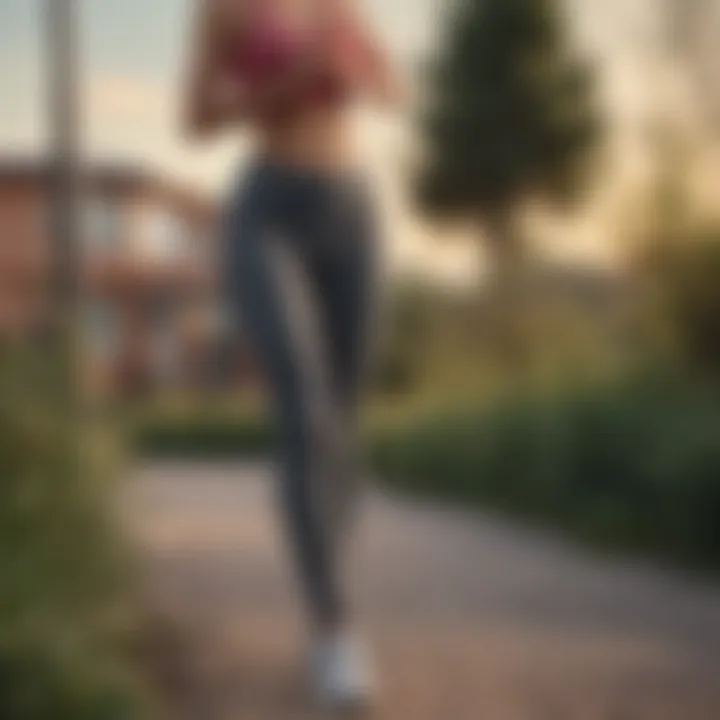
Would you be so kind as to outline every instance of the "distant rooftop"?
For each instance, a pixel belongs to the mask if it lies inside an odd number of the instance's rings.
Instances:
[[[113,194],[144,194],[160,197],[171,202],[178,203],[198,212],[209,213],[213,211],[213,201],[201,192],[182,183],[173,181],[162,173],[154,172],[138,164],[119,162],[86,163],[82,169],[82,183],[104,193]],[[0,155],[0,184],[24,182],[34,183],[38,182],[43,183],[50,177],[51,165],[49,160],[41,157]]]

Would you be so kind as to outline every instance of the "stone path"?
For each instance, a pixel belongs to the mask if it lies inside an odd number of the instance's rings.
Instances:
[[[374,646],[384,683],[382,701],[373,718],[388,720],[716,720],[720,717],[720,585],[644,565],[601,558],[549,537],[482,514],[461,512],[379,495],[370,498],[357,552],[358,606]],[[292,579],[276,527],[268,469],[263,466],[162,464],[139,469],[125,497],[126,518],[141,554],[144,592],[155,611],[183,629],[178,643],[159,665],[173,701],[172,720],[314,720],[322,717],[307,696],[301,670],[302,627],[294,599]]]

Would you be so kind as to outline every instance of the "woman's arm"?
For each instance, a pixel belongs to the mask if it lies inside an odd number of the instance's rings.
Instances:
[[[213,5],[214,0],[197,0],[195,22],[194,20],[190,66],[186,84],[182,122],[184,134],[191,139],[200,139],[208,137],[217,131],[230,120],[240,119],[244,115],[246,100],[244,89],[241,84],[226,72],[223,67],[223,61],[220,49],[222,24]]]
[[[360,71],[358,77],[361,88],[370,99],[384,106],[396,107],[402,104],[405,96],[404,87],[385,50],[381,45],[372,29],[358,11],[354,0],[336,0],[350,24],[362,54]]]
[[[384,106],[395,108],[401,106],[405,100],[405,89],[397,72],[390,62],[386,52],[371,40],[369,40],[370,66],[368,74],[366,88],[370,97]]]

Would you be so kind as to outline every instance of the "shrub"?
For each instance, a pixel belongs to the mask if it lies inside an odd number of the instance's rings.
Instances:
[[[197,410],[179,414],[167,411],[141,413],[139,418],[131,424],[130,431],[134,440],[134,445],[138,452],[147,457],[210,457],[217,458],[241,456],[254,457],[266,454],[273,446],[273,431],[269,420],[264,413],[253,409],[233,413]]]
[[[506,399],[488,407],[472,407],[429,416],[375,436],[372,455],[380,472],[398,487],[474,503],[488,503],[562,526],[599,543],[646,549],[712,563],[720,563],[720,531],[716,523],[720,506],[720,409],[718,393],[671,377],[646,375],[607,386]]]
[[[48,355],[26,350],[6,350],[0,358],[0,468],[3,480],[3,499],[0,505],[0,681],[0,717],[9,720],[128,720],[142,717],[122,661],[122,553],[108,516],[108,468],[101,468],[97,442],[72,418],[64,394],[59,392],[57,366]]]
[[[673,242],[660,243],[638,259],[640,280],[651,285],[656,303],[656,314],[679,356],[693,372],[699,372],[717,378],[720,370],[720,335],[716,328],[720,314],[720,285],[717,280],[720,275],[720,230],[696,231]]]

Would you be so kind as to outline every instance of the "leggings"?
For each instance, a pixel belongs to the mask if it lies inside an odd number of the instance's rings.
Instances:
[[[370,334],[373,301],[375,297],[377,235],[373,204],[363,178],[349,173],[321,173],[263,162],[256,164],[228,207],[223,260],[226,294],[231,317],[237,317],[263,367],[273,401],[280,444],[281,508],[313,622],[325,627],[342,623],[347,609],[341,574],[347,535],[360,489],[356,442],[356,412]]]

